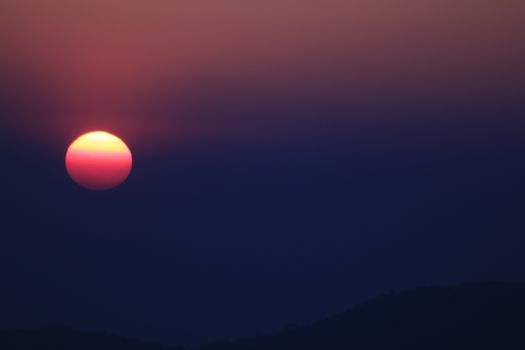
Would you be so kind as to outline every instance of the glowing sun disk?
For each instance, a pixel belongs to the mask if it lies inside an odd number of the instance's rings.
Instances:
[[[67,152],[66,157],[66,167],[68,172],[74,181],[86,188],[96,190],[106,190],[117,186],[124,182],[128,177],[131,171],[132,165],[132,156],[130,151],[126,144],[119,138],[109,133],[102,131],[96,131],[82,135],[72,143]]]

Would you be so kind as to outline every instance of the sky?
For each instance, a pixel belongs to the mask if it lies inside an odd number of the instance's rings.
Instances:
[[[273,332],[289,324],[304,324],[326,317],[381,293],[410,287],[491,279],[524,281],[524,224],[525,104],[525,24],[521,19],[525,4],[520,1],[383,1],[218,1],[176,2],[164,0],[122,1],[4,0],[0,6],[0,151],[3,159],[0,233],[0,271],[4,287],[0,289],[0,328],[60,325],[83,329],[97,329],[169,344],[193,344]],[[133,174],[123,186],[108,192],[88,192],[71,182],[64,167],[65,150],[80,133],[105,129],[125,139],[134,154]]]

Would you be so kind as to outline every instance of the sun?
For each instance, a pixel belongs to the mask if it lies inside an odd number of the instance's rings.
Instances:
[[[93,131],[85,134],[76,139],[69,147],[66,154],[66,167],[67,171],[73,180],[80,185],[88,189],[101,191],[111,189],[118,186],[127,180],[131,172],[133,162],[131,152],[127,145],[118,137],[105,131]]]

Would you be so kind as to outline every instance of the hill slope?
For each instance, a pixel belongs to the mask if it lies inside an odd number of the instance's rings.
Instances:
[[[90,333],[58,328],[44,328],[35,330],[8,330],[0,331],[0,349],[5,350],[166,350],[168,348],[122,337],[112,335],[104,333]]]
[[[417,289],[381,297],[339,315],[304,328],[267,337],[250,339],[232,343],[207,347],[206,350],[271,350],[298,349],[303,350],[384,349],[448,349],[525,349],[525,284],[481,283],[449,287]]]
[[[266,337],[251,338],[233,342],[202,347],[201,350],[342,350],[350,349],[367,350],[384,349],[453,350],[490,349],[525,350],[525,284],[491,283],[479,283],[458,286],[416,289],[380,297],[333,317],[306,327]],[[101,333],[86,333],[60,329],[41,329],[37,330],[0,331],[0,349],[17,350],[164,350],[168,348]]]

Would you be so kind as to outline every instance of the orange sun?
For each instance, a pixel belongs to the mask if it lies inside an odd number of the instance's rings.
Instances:
[[[107,190],[115,187],[123,183],[128,177],[131,171],[132,165],[132,156],[131,152],[125,143],[119,138],[109,133],[102,131],[98,131],[85,134],[81,136],[72,143],[67,152],[66,157],[66,167],[69,174],[75,182],[84,187],[93,190]]]

